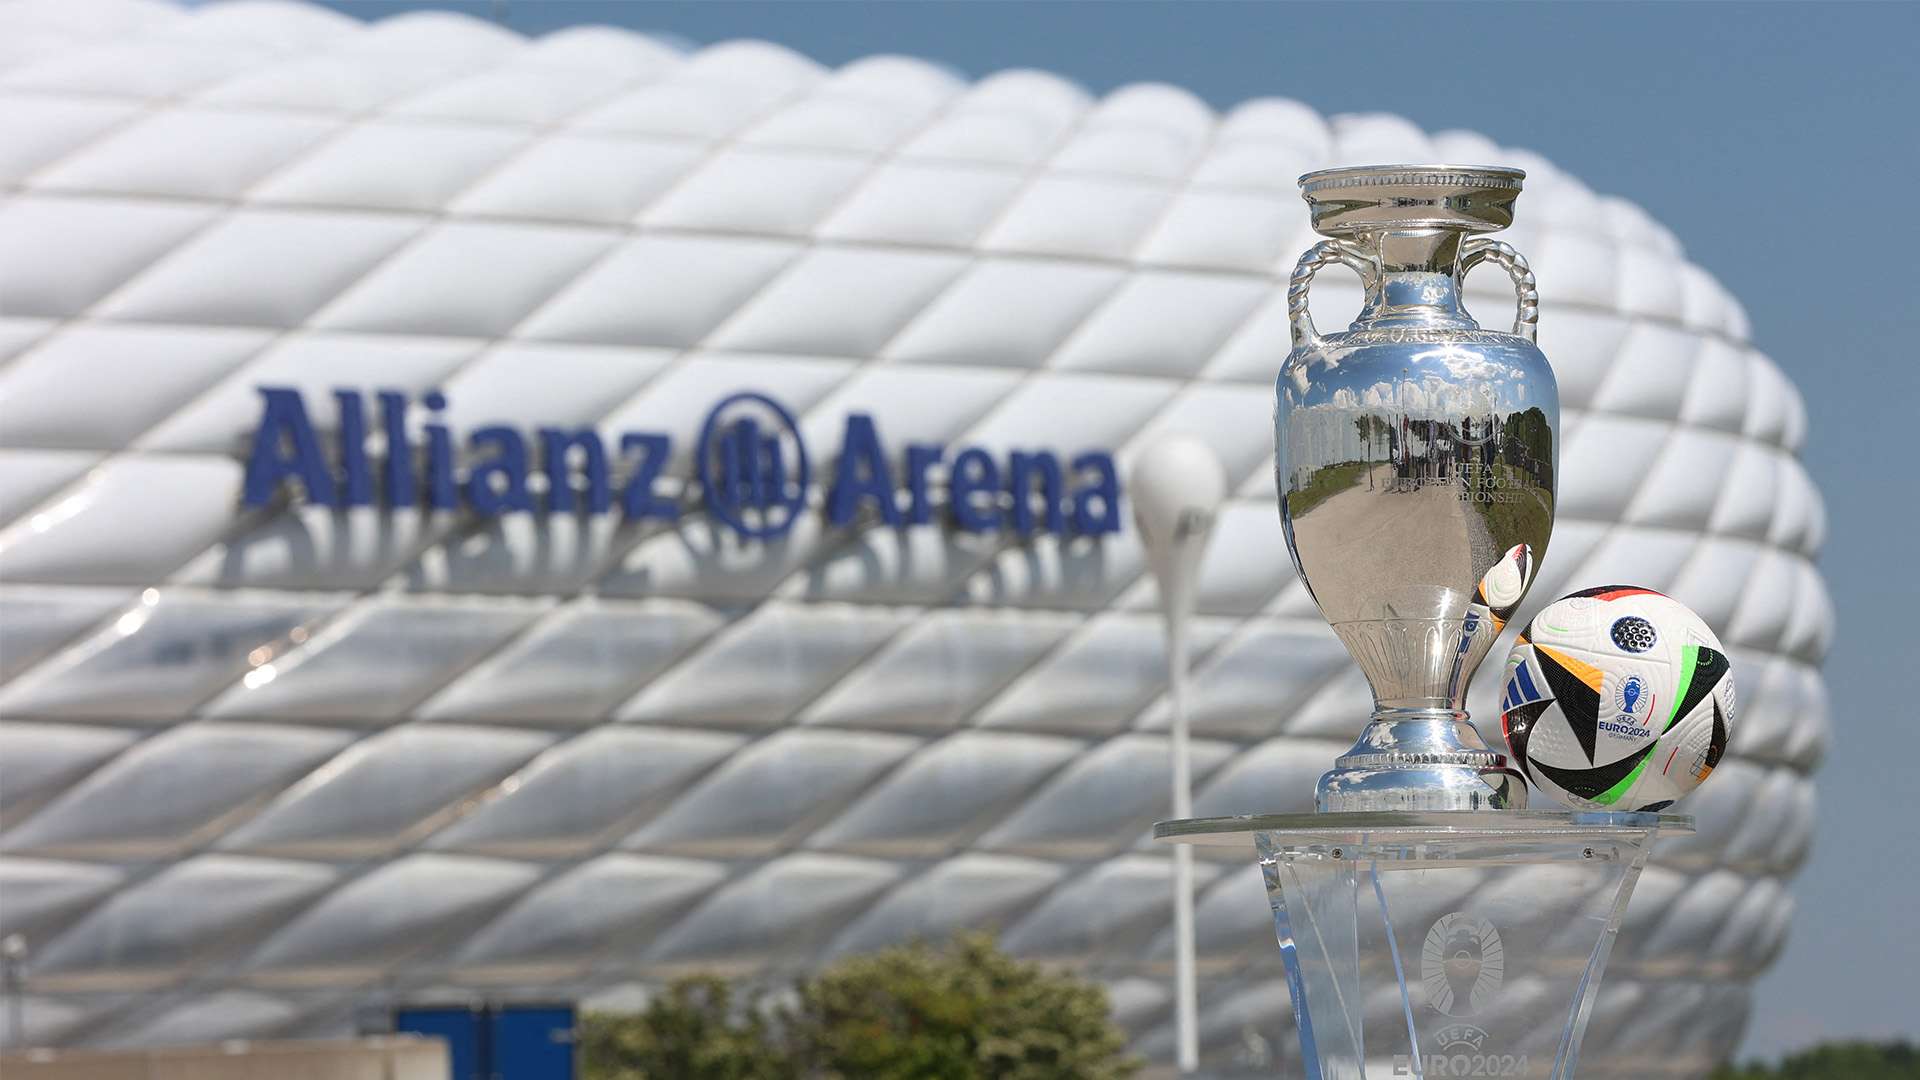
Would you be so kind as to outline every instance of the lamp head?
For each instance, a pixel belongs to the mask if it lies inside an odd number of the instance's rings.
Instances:
[[[1227,495],[1227,477],[1218,456],[1207,442],[1190,436],[1172,436],[1156,441],[1138,453],[1128,480],[1133,514],[1149,563],[1172,613],[1190,603],[1193,583],[1216,512]]]

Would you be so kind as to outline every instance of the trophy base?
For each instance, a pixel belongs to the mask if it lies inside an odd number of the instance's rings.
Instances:
[[[1301,1063],[1284,1074],[1315,1080],[1481,1076],[1533,1080],[1572,1080],[1626,905],[1657,837],[1691,834],[1691,817],[1648,813],[1512,810],[1492,813],[1299,814],[1161,822],[1153,830],[1161,841],[1232,846],[1256,857],[1264,880],[1287,980],[1296,1040],[1280,1053]],[[1623,1016],[1618,1008],[1595,1025],[1602,1039],[1615,1039]],[[1237,1031],[1238,1019],[1222,1018],[1202,1029]]]
[[[1321,812],[1414,812],[1517,810],[1527,808],[1526,780],[1504,754],[1488,749],[1462,711],[1383,709],[1377,712],[1352,749],[1335,762],[1335,768],[1321,777],[1316,787],[1316,809]]]

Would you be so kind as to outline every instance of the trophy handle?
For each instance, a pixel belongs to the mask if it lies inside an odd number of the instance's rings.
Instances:
[[[1512,333],[1530,342],[1536,341],[1538,313],[1538,295],[1535,278],[1525,258],[1505,242],[1475,237],[1464,245],[1460,263],[1460,278],[1484,260],[1506,269],[1514,284],[1517,296],[1517,313]]]
[[[1318,348],[1322,340],[1314,325],[1309,311],[1308,294],[1312,280],[1319,270],[1335,262],[1343,263],[1356,271],[1368,289],[1372,287],[1378,269],[1372,257],[1357,246],[1345,240],[1327,240],[1317,243],[1303,254],[1292,273],[1288,291],[1288,307],[1293,349]]]

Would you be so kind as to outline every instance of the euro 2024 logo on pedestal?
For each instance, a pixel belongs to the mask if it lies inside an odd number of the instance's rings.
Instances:
[[[1430,1003],[1443,1014],[1456,1017],[1470,1016],[1479,1011],[1500,987],[1504,977],[1504,951],[1498,931],[1487,921],[1460,911],[1441,916],[1427,933],[1422,953],[1422,976]]]
[[[1489,921],[1463,912],[1452,912],[1439,918],[1426,934],[1421,955],[1421,979],[1429,1004],[1445,1017],[1460,1018],[1472,1016],[1485,1009],[1504,982],[1505,952],[1499,933]],[[1488,1032],[1472,1024],[1459,1021],[1437,1028],[1420,1048],[1422,1067],[1416,1068],[1410,1054],[1395,1057],[1394,1075],[1455,1076],[1524,1076],[1528,1066],[1527,1055],[1500,1054],[1487,1049]]]

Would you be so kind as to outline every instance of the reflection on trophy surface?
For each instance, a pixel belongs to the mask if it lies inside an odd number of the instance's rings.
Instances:
[[[1474,235],[1508,226],[1524,175],[1512,169],[1440,166],[1381,166],[1313,172],[1300,181],[1322,241],[1301,258],[1289,292],[1294,344],[1277,384],[1276,475],[1286,536],[1302,581],[1371,683],[1375,713],[1359,744],[1320,783],[1321,809],[1426,810],[1524,806],[1521,776],[1467,724],[1464,700],[1473,673],[1524,596],[1548,545],[1553,519],[1559,412],[1554,374],[1533,339],[1538,303],[1526,262],[1508,246]],[[1308,288],[1316,271],[1337,261],[1358,272],[1366,289],[1366,304],[1348,332],[1320,334],[1307,311]],[[1511,332],[1485,331],[1461,306],[1461,278],[1482,261],[1505,267],[1515,282],[1519,311]]]

